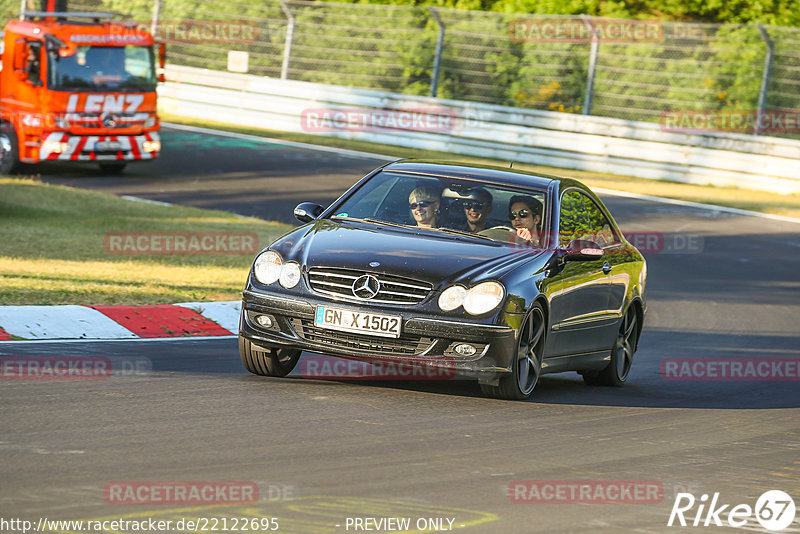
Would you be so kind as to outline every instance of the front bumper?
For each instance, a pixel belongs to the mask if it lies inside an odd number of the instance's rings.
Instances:
[[[399,312],[393,309],[371,308],[374,312],[402,315],[402,335],[398,338],[387,338],[323,329],[314,326],[314,317],[317,304],[356,309],[365,309],[357,304],[337,302],[323,299],[290,298],[247,290],[243,294],[242,314],[240,320],[240,335],[261,347],[270,348],[292,347],[323,354],[371,362],[406,362],[446,368],[460,375],[480,378],[510,372],[516,345],[516,331],[510,326],[467,322],[443,318],[424,317],[407,310]],[[456,353],[453,347],[464,342],[477,348],[475,354],[467,356]],[[272,327],[266,328],[256,323],[254,317],[260,314],[269,315],[273,321]]]
[[[73,135],[66,132],[52,132],[45,137],[40,146],[38,159],[42,161],[127,161],[155,159],[160,151],[145,150],[155,145],[160,147],[160,139],[158,133],[154,131],[138,135]],[[109,143],[115,143],[118,148],[109,148]]]

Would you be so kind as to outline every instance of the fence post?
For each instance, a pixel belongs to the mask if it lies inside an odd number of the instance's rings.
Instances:
[[[588,16],[582,15],[585,24],[589,26],[592,36],[588,70],[587,77],[586,92],[584,101],[583,112],[584,115],[590,115],[591,111],[594,87],[594,83],[597,59],[599,47],[599,40],[595,26]]]
[[[154,5],[152,18],[151,25],[151,32],[150,32],[154,39],[157,37],[159,27],[161,6],[161,0],[155,0]]]
[[[765,62],[762,75],[761,85],[758,98],[756,122],[754,132],[755,136],[761,134],[761,122],[765,110],[766,102],[774,52],[774,45],[767,31],[762,24],[758,24],[757,27],[760,34],[767,47]]]
[[[21,0],[20,4],[19,19],[20,20],[24,20],[27,6],[26,7],[27,1],[28,0]]]
[[[429,9],[432,15],[439,27],[437,38],[434,61],[431,85],[430,94],[431,97],[437,97],[439,79],[441,66],[441,59],[444,42],[446,27],[435,7],[429,5]]]
[[[291,56],[291,54],[295,24],[295,18],[286,0],[280,0],[281,7],[288,20],[287,30],[285,42],[283,58],[280,79],[287,79]]]

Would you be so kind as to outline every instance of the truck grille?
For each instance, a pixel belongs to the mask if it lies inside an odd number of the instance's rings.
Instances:
[[[311,289],[319,293],[341,297],[362,302],[367,302],[397,304],[417,304],[425,300],[431,291],[433,286],[429,283],[401,277],[383,274],[369,273],[347,269],[335,268],[311,268],[308,273],[308,278]],[[363,299],[356,296],[353,292],[353,284],[357,279],[366,274],[370,274],[380,282],[379,292],[372,299]]]
[[[314,325],[312,321],[308,320],[293,318],[291,324],[299,336],[308,341],[327,345],[333,347],[358,352],[363,352],[375,355],[392,356],[411,356],[418,355],[428,350],[435,340],[417,335],[403,334],[398,338],[382,338],[321,328]]]
[[[117,129],[137,127],[144,127],[145,121],[148,116],[146,113],[114,113],[114,124],[104,124],[103,119],[106,114],[92,113],[73,113],[64,114],[58,118],[64,120],[69,126],[78,128]]]

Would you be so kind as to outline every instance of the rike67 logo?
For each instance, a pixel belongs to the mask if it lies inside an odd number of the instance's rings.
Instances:
[[[719,492],[715,492],[709,502],[709,494],[703,494],[698,500],[692,493],[677,493],[667,526],[696,527],[700,526],[737,527],[754,526],[751,520],[753,516],[760,526],[770,531],[781,531],[788,527],[794,520],[796,512],[796,506],[791,496],[780,490],[771,490],[763,493],[757,500],[753,508],[748,504],[729,505],[719,503]],[[697,504],[696,513],[692,513]]]

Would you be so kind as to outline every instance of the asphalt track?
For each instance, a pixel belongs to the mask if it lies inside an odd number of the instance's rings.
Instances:
[[[585,386],[576,374],[545,376],[528,403],[483,399],[476,384],[463,381],[374,382],[260,378],[246,374],[239,361],[235,339],[126,342],[0,344],[0,356],[102,356],[115,361],[146,362],[145,371],[93,381],[1,381],[0,386],[0,517],[32,519],[247,517],[278,517],[281,532],[323,533],[348,532],[346,518],[371,517],[452,518],[465,533],[737,531],[733,528],[666,526],[677,493],[719,495],[719,504],[754,506],[762,492],[775,489],[788,492],[800,506],[800,382],[788,380],[668,380],[659,370],[668,359],[749,358],[753,359],[798,358],[800,343],[800,224],[606,195],[602,196],[625,231],[659,232],[678,245],[688,235],[702,237],[702,248],[648,252],[649,308],[645,330],[627,386],[617,389]],[[163,158],[112,180],[89,168],[45,169],[44,180],[288,221],[292,206],[301,200],[327,201],[381,161],[268,143],[166,130]],[[261,487],[259,503],[243,505],[116,505],[104,500],[105,485],[121,481],[253,481]],[[518,480],[543,481],[653,481],[663,486],[663,499],[654,503],[514,503],[508,487]],[[742,529],[768,532],[751,517]],[[800,532],[799,517],[783,532]],[[698,506],[685,514],[690,526]]]

